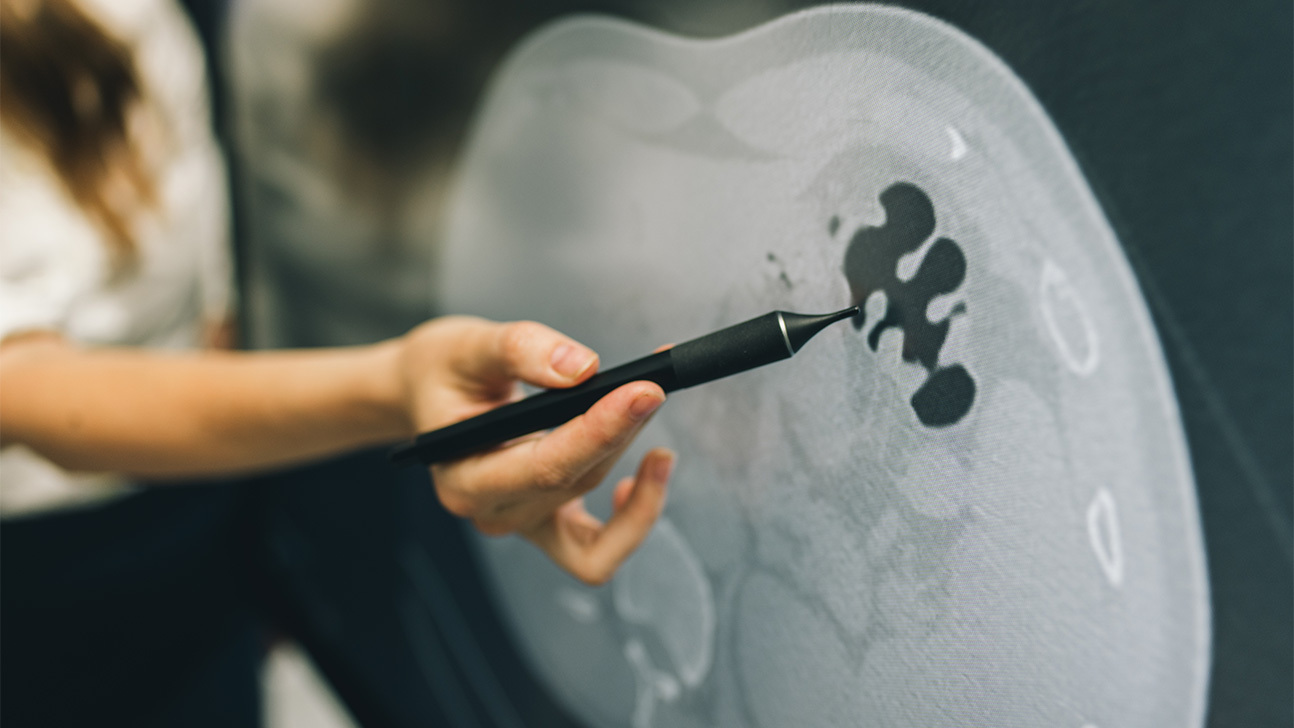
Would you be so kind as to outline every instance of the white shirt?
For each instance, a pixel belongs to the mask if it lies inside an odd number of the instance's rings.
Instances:
[[[196,347],[204,320],[222,319],[230,312],[232,292],[228,240],[228,205],[224,167],[210,128],[204,64],[197,39],[181,10],[168,0],[81,0],[81,8],[133,48],[145,100],[160,117],[165,132],[159,168],[155,169],[158,206],[132,222],[137,255],[134,272],[114,281],[108,242],[67,191],[43,156],[0,127],[0,339],[23,331],[50,330],[79,345],[121,345],[172,349]],[[100,500],[130,491],[130,485],[117,475],[67,473],[20,445],[0,449],[0,513],[6,516]]]

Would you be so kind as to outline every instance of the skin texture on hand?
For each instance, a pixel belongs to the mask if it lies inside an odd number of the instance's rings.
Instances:
[[[235,475],[302,462],[356,448],[387,443],[464,419],[514,400],[518,380],[546,388],[578,385],[598,369],[595,353],[547,327],[529,322],[503,324],[459,316],[429,321],[400,338],[369,346],[324,350],[260,352],[195,351],[164,352],[132,347],[80,347],[47,332],[12,336],[0,343],[0,444],[23,444],[68,471],[117,472],[144,481]],[[583,508],[582,495],[598,485],[665,397],[661,388],[649,381],[622,385],[560,428],[432,469],[439,498],[450,512],[469,519],[486,534],[521,533],[576,577],[590,583],[604,583],[647,534],[662,509],[674,455],[663,449],[647,453],[636,474],[618,486],[613,517],[603,525]]]
[[[371,346],[326,350],[261,352],[165,351],[134,347],[81,347],[46,332],[7,337],[0,345],[0,445],[22,444],[68,471],[117,473],[143,481],[231,476],[312,460],[361,447],[376,446],[408,436],[411,431],[397,366],[402,349],[398,340]]]
[[[623,479],[616,487],[611,520],[603,524],[585,509],[582,496],[601,482],[665,398],[660,386],[650,382],[634,382],[616,389],[584,413],[552,431],[431,468],[440,502],[452,513],[468,519],[485,534],[519,533],[547,553],[556,563],[586,583],[603,584],[644,539],[663,508],[674,455],[666,449],[653,449],[642,459],[635,476]],[[596,354],[554,330],[533,322],[497,323],[467,317],[446,317],[429,322],[405,335],[403,365],[413,428],[417,431],[439,428],[517,399],[517,380],[547,388],[575,386],[597,372]]]

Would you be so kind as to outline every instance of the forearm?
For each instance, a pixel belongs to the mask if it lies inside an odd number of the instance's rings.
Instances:
[[[391,342],[370,347],[292,352],[246,353],[208,352],[177,354],[125,349],[80,349],[57,342],[41,342],[0,348],[0,435],[5,443],[23,443],[62,466],[71,470],[120,472],[141,477],[187,477],[234,473],[286,464],[397,439],[411,434],[398,372],[398,345]]]

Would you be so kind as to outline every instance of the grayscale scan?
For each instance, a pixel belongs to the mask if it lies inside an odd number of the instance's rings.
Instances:
[[[1208,591],[1195,493],[1176,401],[1145,303],[1107,220],[1062,139],[1030,92],[1002,62],[962,32],[915,12],[865,5],[800,12],[736,36],[706,41],[675,37],[620,21],[583,16],[549,26],[523,43],[503,66],[480,112],[456,183],[436,285],[444,312],[542,321],[594,347],[605,368],[772,310],[822,313],[861,303],[862,315],[824,331],[791,360],[672,395],[609,482],[622,477],[648,447],[667,445],[680,455],[664,517],[642,547],[605,588],[585,588],[519,538],[478,540],[501,609],[532,666],[565,705],[591,726],[1066,726],[1078,728],[1200,726],[1211,646]],[[591,510],[607,514],[610,487],[589,494]]]

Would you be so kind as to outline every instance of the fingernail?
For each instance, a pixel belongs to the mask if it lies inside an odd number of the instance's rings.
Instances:
[[[657,458],[652,467],[652,478],[657,482],[664,482],[668,480],[672,472],[675,462],[675,458],[672,453],[670,455]]]
[[[630,404],[630,413],[633,418],[640,420],[645,418],[657,409],[664,401],[664,397],[653,392],[641,394]]]
[[[580,375],[592,365],[596,359],[596,355],[587,349],[567,343],[563,343],[554,349],[550,359],[551,366],[559,374],[568,378],[574,378]]]

